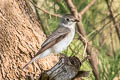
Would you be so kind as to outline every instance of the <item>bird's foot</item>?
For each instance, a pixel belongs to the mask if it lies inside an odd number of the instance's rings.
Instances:
[[[59,57],[59,59],[64,58],[62,57],[66,57],[68,56],[62,53],[56,55],[60,56]]]
[[[67,55],[62,53],[61,52],[60,57],[67,57]]]

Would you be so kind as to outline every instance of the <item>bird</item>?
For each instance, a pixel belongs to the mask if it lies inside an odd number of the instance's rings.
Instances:
[[[60,54],[58,53],[60,53],[67,48],[72,41],[74,37],[75,33],[75,24],[80,21],[71,14],[66,14],[62,16],[59,24],[57,29],[50,35],[48,37],[43,43],[41,46],[41,47],[34,57],[33,57],[31,61],[28,62],[23,68],[23,69],[25,68],[30,64],[38,59],[44,58],[45,57],[52,53]]]

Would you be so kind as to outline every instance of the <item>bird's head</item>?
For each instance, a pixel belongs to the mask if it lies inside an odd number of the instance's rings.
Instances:
[[[79,20],[75,18],[72,14],[64,14],[66,15],[62,16],[60,25],[61,24],[65,26],[65,27],[69,27],[73,25],[75,25],[76,22],[79,22]]]

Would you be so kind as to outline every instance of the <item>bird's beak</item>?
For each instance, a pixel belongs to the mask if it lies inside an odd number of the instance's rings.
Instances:
[[[79,20],[77,19],[75,19],[74,22],[79,22]]]

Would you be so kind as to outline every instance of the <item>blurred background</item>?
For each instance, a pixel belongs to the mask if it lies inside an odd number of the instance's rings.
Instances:
[[[97,0],[94,4],[94,5],[90,7],[87,11],[82,17],[82,23],[84,27],[84,29],[89,40],[89,42],[92,42],[92,47],[96,49],[98,54],[98,56],[95,56],[99,58],[98,64],[100,80],[120,80],[120,33],[119,35],[120,27],[120,0]],[[64,0],[33,0],[34,4],[37,6],[35,12],[36,13],[38,18],[42,21],[42,28],[44,32],[47,36],[51,34],[58,26],[60,19],[60,18],[55,15],[59,15],[63,15],[70,12]],[[83,55],[84,51],[84,47],[83,43],[79,40],[79,37],[77,33],[76,34],[74,39],[68,48],[64,52],[66,55],[71,56],[75,56],[79,57],[80,60],[84,58],[82,55]],[[73,2],[78,11],[79,12],[87,6],[92,0],[73,0]],[[93,80],[95,79],[93,74],[92,71],[92,70],[88,61],[87,61],[82,65],[81,70],[91,71],[89,77],[82,79],[89,80]],[[111,12],[112,10],[112,16],[111,14],[110,10]],[[53,14],[55,14],[54,15],[50,15]],[[84,55],[87,56],[87,54]]]

